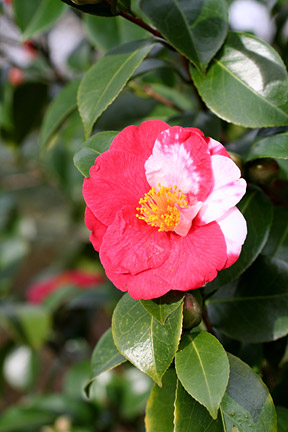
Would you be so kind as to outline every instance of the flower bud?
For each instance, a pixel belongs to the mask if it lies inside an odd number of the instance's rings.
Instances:
[[[278,178],[279,174],[279,167],[277,163],[274,159],[268,158],[261,158],[263,159],[258,159],[252,162],[248,166],[248,176],[250,181],[256,184],[261,185],[266,185],[270,184]]]
[[[184,300],[183,317],[183,328],[186,329],[190,329],[195,327],[199,325],[202,319],[202,298],[200,293],[195,291],[194,295],[190,293],[186,293]]]

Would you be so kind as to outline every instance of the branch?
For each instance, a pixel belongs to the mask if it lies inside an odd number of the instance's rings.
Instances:
[[[156,92],[147,85],[144,85],[144,89],[147,95],[151,96],[153,98],[163,104],[176,110],[181,113],[185,112],[184,111],[184,110],[174,103]]]

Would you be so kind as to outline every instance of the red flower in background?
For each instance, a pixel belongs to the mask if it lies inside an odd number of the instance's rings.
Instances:
[[[24,83],[24,74],[22,70],[16,67],[12,67],[9,72],[8,77],[10,83],[16,86],[20,85]]]
[[[41,303],[51,294],[55,291],[63,287],[68,285],[72,285],[80,289],[88,289],[94,287],[103,281],[103,276],[100,274],[92,274],[81,271],[74,270],[70,270],[51,277],[42,281],[36,283],[30,286],[27,292],[27,300],[32,303]]]
[[[235,206],[246,192],[246,181],[240,178],[241,172],[221,144],[210,138],[205,138],[203,133],[198,129],[192,128],[172,127],[161,121],[146,121],[139,126],[128,126],[114,139],[109,150],[98,157],[90,171],[90,177],[84,180],[83,193],[87,205],[85,220],[87,227],[92,231],[90,239],[94,247],[100,254],[100,258],[108,277],[122,291],[128,291],[134,299],[150,299],[159,297],[171,290],[185,291],[198,288],[215,278],[218,271],[231,266],[238,258],[247,232],[245,219]]]

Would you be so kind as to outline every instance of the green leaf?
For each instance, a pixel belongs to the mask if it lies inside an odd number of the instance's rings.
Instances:
[[[208,107],[217,115],[226,121],[248,127],[260,127],[288,125],[288,78],[286,69],[281,58],[271,46],[249,34],[230,33],[222,49],[214,59],[206,75],[201,75],[194,67],[190,68],[193,80],[201,97]]]
[[[209,300],[208,308],[208,312],[211,324],[226,335],[235,339],[251,343],[257,343],[271,341],[278,339],[288,334],[288,266],[287,262],[272,258],[260,256],[253,266],[238,280],[233,283],[222,288]]]
[[[111,17],[108,21],[105,17],[101,17],[89,15],[84,15],[84,21],[85,29],[90,40],[98,48],[105,52],[117,47],[118,46],[123,43],[147,38],[149,36],[147,32],[133,23],[128,21],[121,17]]]
[[[26,407],[10,406],[8,409],[2,412],[0,420],[0,432],[20,432],[29,430],[36,430],[42,426],[46,424],[52,424],[56,417],[57,414],[38,409],[30,409]]]
[[[112,329],[110,328],[104,333],[98,342],[93,352],[91,360],[91,375],[94,377],[85,385],[85,390],[88,394],[90,386],[97,376],[106,371],[110,370],[126,361],[126,358],[121,355],[115,346],[112,335]]]
[[[288,217],[288,207],[283,207],[275,206],[274,211],[274,215],[273,222],[269,237],[264,249],[263,248],[262,254],[277,258],[282,260],[288,262],[288,223],[287,225]]]
[[[51,0],[15,0],[13,2],[13,6],[17,23],[22,31],[22,38],[25,40],[30,38],[52,26],[57,19],[61,16],[65,9],[65,5],[59,1]]]
[[[99,117],[118,95],[125,85],[135,70],[140,64],[152,48],[153,44],[152,41],[140,41],[126,44],[108,53],[97,62],[84,76],[81,82],[78,93],[78,102],[80,114],[82,119],[87,138],[90,134],[94,124]]]
[[[256,141],[250,149],[249,153],[246,159],[248,161],[255,159],[269,157],[267,158],[282,159],[288,159],[288,132],[278,134],[266,137]]]
[[[60,0],[63,2],[76,9],[85,13],[95,15],[97,16],[112,17],[118,13],[115,11],[111,11],[111,6],[105,1],[107,0],[100,1],[94,4],[83,4],[79,5],[75,3],[70,0]]]
[[[278,432],[288,432],[288,408],[287,408],[280,406],[278,407],[276,407],[278,423]]]
[[[157,384],[161,386],[161,380],[163,375],[171,363],[173,359],[179,343],[182,327],[182,307],[180,307],[169,317],[164,325],[159,324],[143,307],[140,302],[132,299],[129,294],[125,294],[121,299],[115,308],[112,320],[112,331],[115,344],[119,351],[133,364],[139,369],[151,377]]]
[[[176,292],[174,291],[167,294],[157,299],[151,300],[140,300],[142,305],[148,313],[154,317],[158,322],[163,325],[171,314],[183,303],[184,297],[183,293]]]
[[[146,432],[174,432],[173,419],[174,421],[174,405],[176,390],[177,378],[174,369],[169,369],[163,377],[162,388],[154,384],[147,403],[145,421]]]
[[[26,304],[12,304],[1,307],[1,314],[3,322],[17,339],[29,344],[33,348],[38,349],[47,339],[51,330],[51,319],[47,311],[43,307]]]
[[[6,409],[4,413],[1,413],[0,424],[0,432],[28,432],[41,430],[41,426],[52,424],[59,415],[69,416],[76,424],[88,424],[93,422],[94,416],[92,406],[82,400],[72,398],[62,394],[53,393],[48,395],[38,395],[34,397],[27,397],[21,402]]]
[[[272,399],[266,387],[258,376],[244,363],[238,358],[228,354],[230,365],[230,377],[226,393],[225,394],[221,406],[223,418],[226,426],[225,431],[252,432],[277,432],[277,423],[276,414]]]
[[[141,0],[140,5],[144,13],[161,33],[179,52],[185,56],[199,69],[200,73],[204,71],[210,61],[222,45],[226,36],[228,29],[228,15],[226,2],[223,0],[203,0],[195,2],[176,0]]]
[[[201,405],[187,393],[179,381],[177,383],[177,387],[174,418],[175,428],[172,432],[224,432],[222,424],[221,419],[213,420],[205,408]]]
[[[43,121],[40,133],[40,145],[43,147],[49,143],[60,127],[66,119],[77,107],[77,93],[80,82],[80,78],[76,80],[71,82],[62,89],[57,95],[50,105],[47,111]]]
[[[232,281],[241,275],[255,260],[263,248],[268,238],[269,232],[271,227],[273,215],[273,207],[270,200],[268,198],[261,190],[255,187],[249,187],[246,194],[238,206],[246,220],[248,233],[239,258],[230,268],[221,271],[215,280],[207,284],[205,288],[205,293],[210,293],[216,290],[222,286]]]
[[[222,399],[225,392],[229,377],[229,364],[226,352],[218,340],[210,334],[205,332],[201,332],[185,336],[181,341],[179,350],[176,355],[175,359],[175,363],[177,375],[182,384],[185,389],[193,398],[206,407],[214,420],[217,418],[218,410]]]
[[[156,100],[140,97],[130,91],[126,87],[101,116],[97,121],[96,125],[96,129],[105,130],[123,130],[124,127],[132,125],[138,125],[142,123],[144,118],[145,119],[150,116],[158,106]],[[169,108],[168,106],[163,108]]]
[[[38,82],[27,82],[15,88],[13,98],[12,119],[14,128],[13,133],[15,141],[21,143],[30,132],[42,122],[44,105],[45,107],[48,97],[48,85]]]
[[[89,171],[91,167],[94,163],[98,155],[108,150],[113,140],[118,133],[113,131],[106,131],[104,132],[100,132],[90,137],[74,155],[74,164],[78,169],[85,177],[89,177]]]

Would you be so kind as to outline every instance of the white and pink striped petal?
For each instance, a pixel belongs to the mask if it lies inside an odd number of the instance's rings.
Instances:
[[[232,207],[226,214],[216,221],[220,227],[221,230],[225,238],[227,249],[227,261],[224,268],[230,267],[238,258],[240,254],[242,246],[245,240],[247,233],[247,226],[246,221],[241,212],[235,207]]]
[[[209,153],[207,144],[201,136],[181,127],[173,127],[160,133],[154,145],[152,154],[147,160],[145,164],[146,177],[149,184],[157,190],[159,186],[172,187],[177,186],[177,189],[188,195],[196,197],[200,200],[209,193],[213,185],[213,179]]]
[[[197,222],[200,226],[216,220],[225,214],[230,209],[238,203],[246,192],[246,181],[240,177],[241,173],[237,166],[230,158],[219,155],[215,155],[211,157],[212,168],[214,177],[214,185],[212,191],[208,197],[204,202],[198,214]]]

